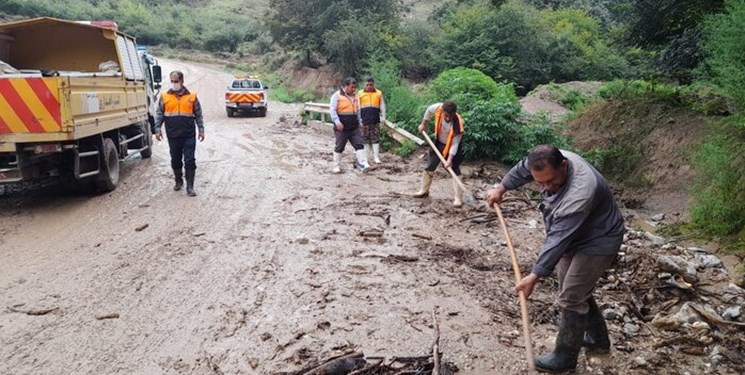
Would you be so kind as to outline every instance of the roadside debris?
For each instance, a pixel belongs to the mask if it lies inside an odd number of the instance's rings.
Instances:
[[[59,307],[50,308],[44,309],[30,309],[26,310],[17,308],[23,306],[23,304],[15,306],[9,307],[7,308],[13,312],[20,313],[32,316],[41,316],[59,310]]]
[[[109,314],[99,315],[95,317],[98,320],[113,319],[117,319],[121,316],[117,313],[111,313]]]
[[[450,375],[458,371],[458,367],[450,362],[442,362],[442,354],[440,350],[440,331],[435,311],[433,308],[432,315],[434,334],[431,354],[421,356],[385,358],[381,357],[365,357],[363,352],[358,351],[329,358],[319,364],[313,364],[298,371],[276,373],[273,375],[396,375],[400,374],[433,375]]]

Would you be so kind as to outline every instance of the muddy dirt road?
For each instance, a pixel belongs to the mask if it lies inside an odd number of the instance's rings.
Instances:
[[[209,68],[166,62],[164,72],[177,67],[185,72],[187,87],[197,92],[205,110],[206,140],[197,147],[197,198],[173,191],[166,142],[155,145],[153,159],[127,162],[118,190],[101,196],[77,195],[54,185],[0,195],[0,373],[233,373],[256,374],[297,369],[310,360],[355,347],[370,355],[419,355],[428,353],[432,339],[430,310],[439,305],[443,353],[467,373],[522,368],[521,348],[500,345],[499,335],[504,333],[484,306],[493,296],[472,296],[460,281],[457,263],[443,269],[429,260],[450,256],[451,247],[467,248],[451,229],[465,213],[448,209],[451,197],[449,180],[436,180],[432,199],[421,201],[406,197],[416,186],[418,165],[398,165],[394,156],[384,155],[388,166],[363,177],[351,170],[352,151],[345,152],[346,173],[330,174],[331,135],[293,124],[300,107],[272,103],[267,118],[252,117],[226,118],[222,97],[230,76]],[[468,242],[493,248],[499,238],[486,229]],[[506,280],[510,275],[505,253],[489,261]],[[39,317],[17,311],[57,309]],[[97,320],[105,314],[118,314],[118,318]],[[412,237],[414,233],[433,238],[429,241]]]
[[[76,194],[54,185],[0,193],[0,374],[124,373],[129,374],[269,374],[294,371],[337,353],[359,349],[369,356],[409,356],[430,354],[433,335],[431,311],[437,308],[444,359],[455,363],[463,374],[523,374],[526,366],[512,271],[499,227],[477,208],[451,209],[451,185],[443,171],[434,182],[431,197],[420,201],[407,196],[417,188],[422,159],[416,156],[406,162],[391,154],[384,155],[385,165],[363,176],[352,170],[352,151],[345,151],[343,175],[330,174],[333,136],[296,123],[300,107],[272,103],[266,118],[252,117],[227,118],[223,106],[223,91],[231,77],[208,67],[165,62],[164,72],[177,67],[185,72],[187,88],[197,91],[205,111],[206,140],[197,146],[197,198],[173,190],[166,142],[155,145],[153,159],[127,162],[119,187],[113,193],[96,196]],[[529,270],[543,236],[539,212],[517,200],[504,206],[524,270]],[[554,331],[551,303],[555,286],[548,282],[532,296],[533,333],[537,354]],[[610,361],[580,358],[584,373],[618,373],[618,364],[631,362],[633,355],[615,351]],[[466,181],[479,195],[487,184],[472,178]],[[488,170],[469,168],[471,176],[488,174]]]

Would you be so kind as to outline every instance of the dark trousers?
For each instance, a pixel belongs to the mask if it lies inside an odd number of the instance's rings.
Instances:
[[[181,170],[183,166],[187,170],[195,170],[196,168],[195,157],[196,137],[192,136],[187,137],[168,138],[171,160],[171,165],[174,170]]]
[[[611,266],[617,255],[605,256],[594,256],[578,254],[563,256],[556,267],[559,284],[559,304],[561,308],[573,311],[582,314],[586,314],[589,309],[587,301],[591,296],[596,284],[605,271]]]
[[[361,128],[357,127],[348,131],[345,127],[345,130],[341,131],[334,129],[335,143],[335,147],[334,151],[341,154],[344,150],[347,142],[351,144],[355,150],[359,150],[364,148],[362,141]]]
[[[429,152],[429,157],[428,164],[425,170],[433,173],[441,162],[439,158],[435,152],[431,148]],[[462,153],[462,144],[460,144],[457,151],[452,163],[452,168],[456,175],[460,176],[461,174],[460,166],[463,158]],[[438,150],[442,153],[446,145],[435,139],[435,144]],[[448,155],[442,155],[447,161]]]

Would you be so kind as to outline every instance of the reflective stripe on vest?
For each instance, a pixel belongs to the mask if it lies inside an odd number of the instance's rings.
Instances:
[[[439,136],[440,131],[442,127],[443,115],[442,105],[435,110],[435,130],[436,136]],[[449,155],[449,151],[456,133],[455,132],[455,125],[450,130],[447,137],[447,141],[444,148],[442,153],[445,158]],[[464,122],[461,116],[456,111],[457,120],[460,134],[464,133]]]

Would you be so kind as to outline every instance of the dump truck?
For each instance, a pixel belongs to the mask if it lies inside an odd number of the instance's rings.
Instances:
[[[13,184],[36,179],[60,176],[72,176],[84,186],[104,191],[114,191],[119,180],[119,162],[139,155],[143,158],[151,158],[153,119],[162,73],[154,58],[137,49],[135,39],[115,28],[45,17],[0,24],[0,184]]]

